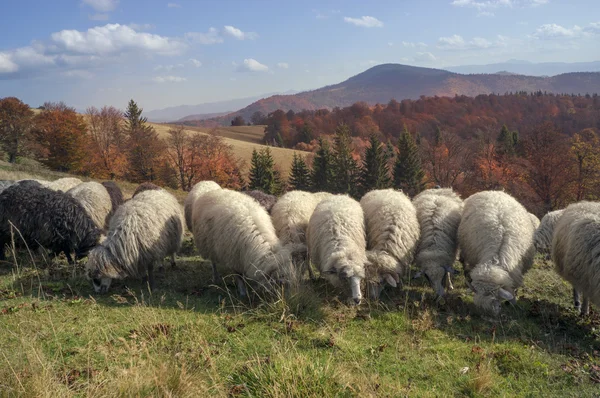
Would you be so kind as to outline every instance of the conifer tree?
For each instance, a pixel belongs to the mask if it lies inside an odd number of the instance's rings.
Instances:
[[[251,161],[251,167],[249,177],[249,184],[248,186],[250,190],[260,190],[268,194],[276,195],[282,192],[282,183],[280,173],[274,168],[274,161],[269,148],[267,147],[258,152],[253,150]]]
[[[496,152],[501,155],[515,155],[516,151],[516,147],[518,143],[518,132],[516,131],[513,132],[509,131],[506,125],[503,125],[501,129],[500,133],[497,139],[498,144],[498,148]]]
[[[316,192],[321,191],[331,191],[334,178],[333,169],[333,155],[328,142],[319,137],[318,142],[318,147],[313,160],[313,165],[311,173],[311,183],[312,191]]]
[[[360,175],[358,166],[352,155],[352,142],[349,127],[345,124],[341,124],[336,129],[334,140],[333,173],[335,177],[333,181],[333,192],[347,194],[356,197],[359,193],[359,188],[358,184]]]
[[[363,194],[375,189],[382,189],[389,188],[391,184],[390,174],[389,165],[388,167],[389,154],[386,150],[386,148],[376,136],[372,135],[369,142],[370,146],[366,149],[361,172],[361,186]]]
[[[424,175],[417,146],[411,134],[406,130],[399,136],[398,149],[399,152],[394,167],[394,187],[398,189],[402,189],[404,193],[413,196],[419,193],[423,188],[423,179]]]
[[[311,188],[310,179],[310,171],[305,162],[303,157],[298,155],[294,151],[293,159],[290,172],[289,183],[290,189],[295,190],[300,190],[307,191]]]
[[[128,175],[128,179],[137,182],[152,181],[158,179],[158,171],[160,164],[161,157],[164,151],[164,146],[153,127],[146,125],[147,119],[141,116],[143,109],[139,108],[133,100],[130,100],[125,115],[126,120],[127,148],[127,157],[129,166]]]

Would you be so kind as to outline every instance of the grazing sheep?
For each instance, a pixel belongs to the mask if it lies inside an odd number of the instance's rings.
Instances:
[[[540,221],[538,217],[531,213],[528,213],[529,216],[531,221],[534,228],[535,229],[537,229],[539,227],[540,223]]]
[[[335,286],[340,286],[342,281],[349,281],[354,302],[358,305],[362,298],[360,284],[365,275],[365,267],[368,261],[366,253],[366,238],[364,214],[362,208],[358,202],[346,195],[335,195],[320,202],[315,209],[310,219],[307,231],[307,238],[310,260],[318,267],[322,276]]]
[[[589,301],[600,306],[600,262],[598,254],[600,249],[600,203],[583,201],[568,206],[559,217],[555,224],[551,251],[556,270],[560,276],[572,284],[576,310],[581,310],[581,315],[589,315]],[[580,304],[580,295],[583,295],[583,305]]]
[[[105,187],[101,184],[97,182],[84,182],[67,191],[67,194],[73,197],[81,204],[98,228],[103,229],[107,227],[112,207],[111,197]]]
[[[113,181],[106,181],[101,183],[110,195],[111,203],[111,212],[109,216],[110,218],[119,206],[124,203],[123,193],[117,184]]]
[[[462,218],[458,230],[459,245],[464,261],[465,270],[472,281],[470,285],[475,294],[474,299],[475,305],[485,311],[499,316],[501,308],[501,300],[515,301],[515,290],[522,285],[524,275],[532,265],[535,252],[533,242],[534,228],[529,215],[525,208],[512,197],[501,191],[484,191],[475,194],[465,200]]]
[[[542,219],[534,234],[534,244],[537,251],[542,254],[546,254],[546,259],[550,258],[549,254],[551,250],[552,244],[552,240],[554,232],[555,227],[558,220],[564,211],[564,209],[548,212]]]
[[[418,267],[428,280],[439,299],[444,296],[446,292],[442,284],[446,276],[447,288],[452,289],[450,275],[456,272],[452,267],[456,258],[458,246],[457,237],[458,228],[461,221],[463,202],[451,189],[430,189],[422,192],[413,199],[413,203],[416,209],[421,232],[421,237],[417,248],[416,262]]]
[[[213,181],[208,180],[196,183],[190,191],[187,196],[184,203],[184,212],[186,225],[188,230],[192,231],[192,216],[193,205],[196,199],[205,193],[213,190],[222,188],[217,183]]]
[[[64,177],[66,178],[61,178],[54,181],[48,182],[43,183],[44,186],[52,190],[66,192],[70,189],[82,183],[81,179],[69,177]]]
[[[367,256],[369,261],[366,268],[367,274],[367,283],[372,300],[378,298],[386,283],[393,287],[397,286],[405,272],[410,266],[414,258],[415,251],[420,234],[420,229],[415,207],[407,196],[400,191],[388,189],[373,190],[363,196],[360,202],[365,217],[367,242]]]
[[[150,182],[144,182],[137,187],[132,196],[132,198],[139,194],[140,193],[149,190],[161,190],[162,188]]]
[[[194,202],[193,219],[192,223],[195,243],[202,257],[209,259],[212,263],[215,282],[219,279],[216,267],[220,267],[234,274],[239,292],[242,297],[247,295],[242,275],[256,282],[262,287],[268,289],[273,283],[282,279],[286,282],[290,281],[292,269],[290,250],[282,245],[276,234],[272,221],[267,211],[252,198],[239,192],[222,189],[210,191],[201,196]]]
[[[332,194],[324,192],[318,193],[311,193],[297,190],[299,191],[291,191],[281,196],[271,210],[271,216],[277,235],[283,245],[295,244],[299,251],[294,254],[294,263],[301,268],[300,276],[303,268],[308,269],[311,279],[315,279],[307,259],[306,234],[310,218],[316,206],[325,198],[332,196]]]
[[[73,263],[70,253],[75,252],[77,258],[85,256],[90,249],[98,243],[101,233],[80,203],[72,197],[60,191],[55,191],[30,183],[19,183],[8,188],[0,194],[0,259],[4,260],[4,247],[11,239],[11,235],[14,231],[15,241],[18,245],[22,237],[28,247],[34,249],[41,246],[57,254],[64,252],[69,263]],[[17,229],[12,231],[11,224]]]
[[[106,240],[90,252],[86,266],[87,274],[92,281],[96,292],[103,293],[109,289],[112,279],[123,279],[127,277],[141,278],[147,275],[150,288],[154,289],[153,266],[157,263],[162,264],[162,260],[167,256],[171,256],[171,265],[175,266],[175,254],[181,248],[183,229],[183,216],[180,204],[174,196],[164,190],[149,190],[139,193],[133,198],[119,207],[111,219]]]
[[[277,201],[277,197],[273,195],[268,194],[258,190],[253,190],[251,191],[244,191],[243,193],[253,198],[259,202],[259,204],[267,210],[267,212],[270,212],[272,208]]]

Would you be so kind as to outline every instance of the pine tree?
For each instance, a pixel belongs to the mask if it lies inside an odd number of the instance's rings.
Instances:
[[[318,142],[319,145],[313,160],[313,165],[311,173],[311,187],[314,192],[323,191],[332,191],[332,184],[334,179],[333,168],[333,155],[329,146],[328,142],[319,137]]]
[[[515,155],[516,151],[516,147],[518,143],[519,137],[517,131],[511,132],[508,129],[506,125],[503,125],[501,129],[500,133],[497,139],[498,145],[496,152],[501,155]]]
[[[422,168],[417,145],[411,134],[406,129],[400,136],[398,144],[398,148],[399,152],[394,167],[394,187],[400,189],[411,197],[417,194],[423,189],[423,184],[424,172]]]
[[[164,150],[164,146],[153,127],[146,125],[147,119],[141,116],[143,109],[139,108],[133,100],[130,100],[125,115],[126,120],[127,148],[127,157],[129,166],[128,175],[128,179],[136,182],[153,181],[158,178],[158,172],[160,165],[160,160]]]
[[[360,174],[358,166],[352,155],[352,142],[349,127],[345,124],[341,124],[336,129],[334,140],[333,171],[335,177],[333,181],[333,189],[335,193],[339,193],[348,194],[352,196],[358,196],[358,186]]]
[[[391,184],[390,174],[389,165],[388,167],[389,154],[386,149],[386,148],[376,136],[372,135],[369,142],[370,146],[366,148],[361,174],[361,186],[363,194],[375,189],[382,189],[389,188]]]
[[[310,188],[310,171],[305,162],[303,157],[298,155],[294,151],[293,159],[290,172],[289,181],[290,189],[308,191]]]
[[[126,127],[128,131],[132,131],[139,128],[145,127],[145,123],[147,122],[147,118],[141,116],[144,109],[139,108],[136,102],[132,98],[128,104],[127,109],[124,115],[126,119]]]
[[[274,161],[269,148],[267,147],[258,152],[253,150],[251,161],[251,167],[249,177],[249,183],[248,188],[251,190],[259,190],[269,194],[276,195],[281,193],[283,186],[280,174],[274,167]]]

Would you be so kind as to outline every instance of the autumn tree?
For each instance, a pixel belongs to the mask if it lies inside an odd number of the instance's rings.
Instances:
[[[297,155],[294,151],[293,157],[288,184],[291,190],[298,190],[309,191],[311,186],[310,177],[310,171],[305,162],[303,156]]]
[[[203,180],[211,180],[216,182],[223,187],[234,189],[241,189],[244,184],[241,172],[243,165],[235,158],[232,147],[225,142],[222,137],[218,136],[214,130],[208,134],[202,134],[198,133],[191,135],[189,143],[189,151],[196,154],[195,160],[193,163],[195,166],[193,178],[189,184],[190,187],[196,183]]]
[[[597,182],[600,175],[600,144],[598,136],[594,130],[590,129],[585,129],[573,136],[571,140],[571,152],[575,162],[575,200],[580,201],[589,198],[591,191],[597,188]]]
[[[86,115],[88,122],[88,131],[90,144],[89,157],[89,164],[88,168],[91,175],[95,177],[113,179],[123,174],[126,168],[124,123],[122,112],[113,107],[104,106],[100,111],[96,107],[91,107],[86,110]]]
[[[33,113],[27,104],[25,104],[17,98],[13,97],[0,98],[0,144],[3,150],[8,156],[9,163],[15,163],[18,157],[28,154],[31,148],[31,129],[33,125]]]
[[[279,172],[275,169],[274,160],[268,146],[260,151],[253,150],[251,161],[251,166],[249,174],[249,190],[260,190],[266,193],[275,195],[280,194],[283,186]]]
[[[260,111],[255,111],[252,115],[250,120],[253,125],[262,125],[266,124],[266,115]]]
[[[330,192],[333,190],[334,179],[333,160],[333,154],[328,142],[321,137],[318,138],[318,148],[315,154],[313,161],[311,175],[311,180],[312,190],[315,192],[323,191]]]
[[[534,192],[543,211],[548,212],[565,206],[568,202],[569,196],[571,196],[574,179],[573,166],[573,158],[570,152],[570,143],[568,137],[556,130],[555,126],[550,123],[545,123],[534,129],[524,141],[524,148],[526,157],[525,172],[525,180]]]
[[[431,141],[424,140],[423,149],[423,162],[428,175],[430,179],[435,185],[439,185],[445,187],[451,187],[464,175],[470,153],[465,147],[463,140],[456,136],[447,133],[443,131],[438,127]]]
[[[394,177],[394,187],[401,190],[410,196],[414,196],[423,190],[423,184],[424,172],[421,165],[418,148],[412,135],[406,129],[401,134],[398,143],[398,153],[394,168],[393,179]]]
[[[87,133],[86,135],[87,126],[84,118],[76,113],[75,109],[64,106],[52,106],[55,104],[47,103],[43,111],[35,116],[33,134],[38,144],[36,158],[51,169],[64,172],[81,172],[86,156]]]
[[[194,179],[196,170],[196,158],[198,154],[191,146],[191,138],[182,125],[168,129],[168,135],[165,140],[167,157],[171,166],[175,172],[178,186],[185,191],[191,190],[191,184]]]
[[[231,122],[231,126],[245,126],[246,124],[246,123],[243,117],[239,115],[234,118],[233,118]]]
[[[141,116],[143,110],[131,99],[125,112],[126,124],[125,132],[127,136],[127,156],[129,168],[127,173],[130,180],[135,182],[152,181],[157,178],[156,172],[161,162],[164,146],[153,127],[146,124],[148,119]]]
[[[358,165],[353,156],[352,141],[350,135],[350,130],[346,124],[340,124],[336,130],[334,141],[332,170],[335,177],[332,184],[333,192],[348,194],[352,196],[358,196],[358,187],[360,174]]]
[[[382,189],[389,188],[391,185],[390,170],[388,164],[390,156],[385,147],[377,137],[376,135],[371,135],[369,142],[369,146],[365,151],[361,173],[361,185],[363,193],[369,192],[370,190],[377,189]]]

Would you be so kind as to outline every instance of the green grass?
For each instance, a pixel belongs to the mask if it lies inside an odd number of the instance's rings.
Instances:
[[[506,307],[501,319],[489,320],[478,316],[461,277],[454,282],[457,288],[442,307],[435,304],[430,289],[421,282],[405,281],[404,289],[386,293],[381,303],[366,303],[358,308],[345,305],[346,293],[333,290],[322,281],[308,282],[298,296],[239,302],[232,286],[211,286],[209,265],[196,256],[188,236],[176,269],[167,268],[157,276],[157,289],[151,293],[139,281],[128,280],[115,284],[107,296],[94,295],[91,284],[82,277],[81,267],[69,268],[63,260],[31,262],[27,253],[19,253],[15,261],[0,265],[0,396],[254,396],[259,397],[349,396],[597,396],[600,390],[600,367],[598,331],[600,319],[595,311],[588,320],[580,320],[570,307],[569,288],[546,263],[538,261],[528,275],[516,308]]]

